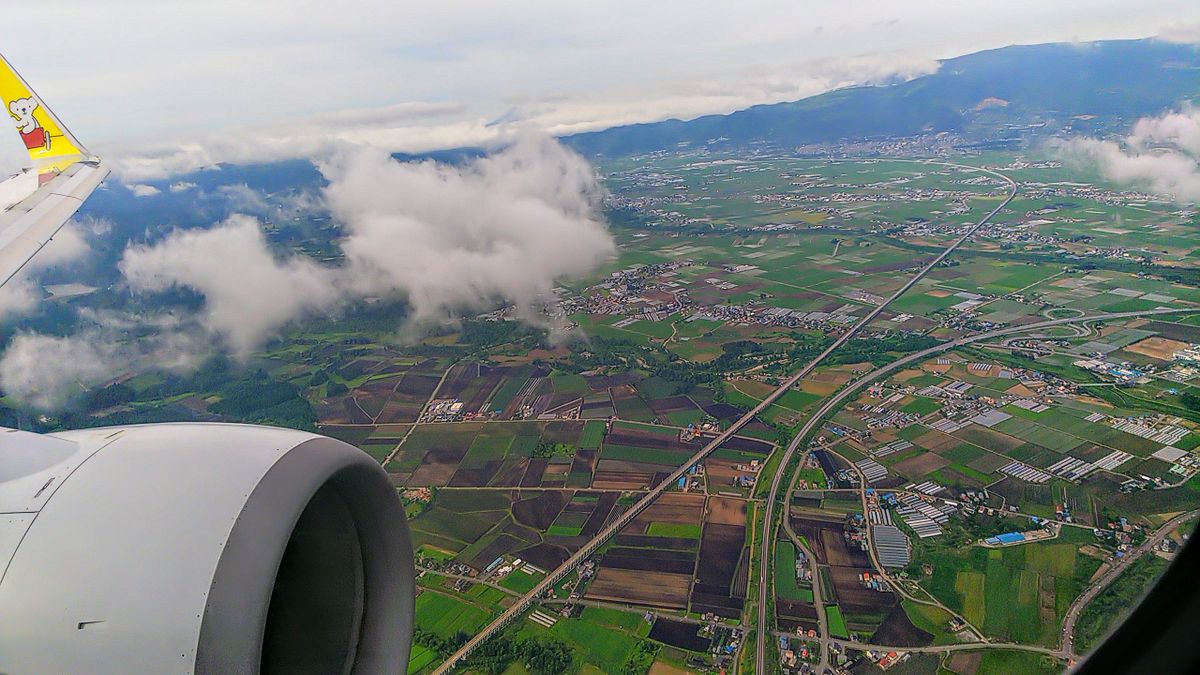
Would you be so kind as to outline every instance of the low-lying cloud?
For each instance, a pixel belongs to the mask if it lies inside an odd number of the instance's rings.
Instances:
[[[62,228],[39,253],[11,279],[0,288],[0,320],[29,313],[36,308],[43,294],[35,279],[38,273],[45,270],[56,268],[81,260],[91,251],[78,223],[73,221]]]
[[[194,370],[211,351],[202,332],[183,325],[187,320],[168,315],[150,317],[124,316],[86,312],[84,329],[74,335],[66,336],[20,333],[11,340],[0,362],[0,380],[6,393],[15,400],[38,409],[51,410],[58,408],[73,397],[131,370],[182,373]],[[130,336],[131,330],[144,333],[135,339]]]
[[[601,191],[589,163],[551,140],[524,138],[506,150],[458,169],[430,162],[399,164],[380,151],[362,150],[344,155],[321,167],[330,183],[324,194],[326,205],[347,234],[341,243],[346,259],[347,286],[362,294],[399,295],[406,297],[417,320],[446,316],[461,308],[484,308],[497,301],[513,302],[521,311],[550,296],[555,278],[586,273],[614,252],[613,240],[595,214]]]
[[[303,256],[277,257],[270,251],[258,221],[246,215],[236,215],[211,229],[176,232],[154,246],[137,246],[128,248],[120,264],[121,271],[132,290],[152,293],[177,288],[188,288],[204,296],[203,323],[208,329],[224,338],[236,355],[245,356],[259,344],[263,338],[288,321],[309,311],[332,305],[339,296],[334,272]]]
[[[73,394],[130,370],[158,369],[176,371],[190,367],[219,346],[245,359],[289,323],[306,316],[336,313],[352,302],[373,297],[405,299],[410,307],[409,323],[445,320],[464,311],[489,309],[510,302],[527,321],[542,322],[536,307],[552,302],[556,279],[585,274],[614,254],[614,242],[597,214],[602,191],[588,162],[556,142],[542,137],[522,137],[509,148],[462,166],[396,162],[385,152],[369,148],[351,148],[320,165],[329,183],[320,196],[302,197],[309,207],[328,211],[341,229],[342,264],[323,264],[307,256],[272,248],[259,218],[237,213],[208,229],[176,231],[154,244],[127,247],[119,266],[129,290],[144,295],[185,288],[204,297],[198,313],[175,317],[87,313],[84,331],[71,337],[18,334],[0,360],[0,384],[12,398],[40,408],[56,408]],[[239,185],[228,196],[268,212],[266,200]]]
[[[533,321],[532,305],[550,299],[556,278],[584,274],[613,253],[613,241],[596,214],[601,191],[589,163],[552,140],[528,137],[493,155],[456,167],[432,162],[398,163],[381,150],[353,148],[320,166],[329,183],[320,197],[345,236],[339,242],[346,261],[339,267],[322,265],[302,255],[280,255],[272,251],[257,219],[239,214],[208,230],[176,232],[155,245],[128,248],[119,267],[133,290],[143,293],[186,287],[205,297],[202,323],[225,339],[236,355],[247,355],[289,321],[305,315],[333,311],[345,303],[368,297],[406,298],[416,322],[453,316],[458,310],[489,308],[498,302],[513,303]],[[262,197],[240,185],[230,191],[241,202],[268,211]]]
[[[151,197],[160,194],[160,190],[155,186],[144,184],[131,184],[127,186],[132,194],[136,197]]]
[[[1136,188],[1145,189],[1185,204],[1200,202],[1200,108],[1186,107],[1181,111],[1141,119],[1121,142],[1091,138],[1078,138],[1056,142],[1053,148],[1065,158],[1096,169],[1107,179]]]

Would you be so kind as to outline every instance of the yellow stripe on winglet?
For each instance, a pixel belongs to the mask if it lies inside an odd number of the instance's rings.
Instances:
[[[43,184],[66,168],[87,156],[87,151],[71,134],[1,54],[0,57],[0,99],[13,122]]]

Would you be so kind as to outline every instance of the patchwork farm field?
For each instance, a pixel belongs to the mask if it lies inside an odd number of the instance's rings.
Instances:
[[[414,540],[437,568],[476,580],[459,589],[445,581],[427,591],[467,603],[449,610],[467,624],[496,612],[570,555],[798,367],[901,286],[920,265],[1003,198],[1007,186],[989,175],[932,161],[780,159],[712,161],[668,154],[632,164],[617,159],[600,167],[615,206],[637,216],[614,230],[618,255],[586,278],[564,280],[557,292],[568,324],[587,340],[534,350],[508,334],[463,358],[441,354],[394,363],[378,349],[367,349],[312,393],[321,428],[371,453],[407,496]],[[901,647],[956,644],[954,613],[991,641],[1056,647],[1063,613],[1118,542],[1110,527],[1122,517],[1139,533],[1179,511],[1200,507],[1195,471],[1200,467],[1200,414],[1188,406],[1200,392],[1174,357],[1200,339],[1194,318],[1169,316],[1066,327],[939,354],[863,389],[822,426],[820,446],[798,471],[787,522],[815,554],[816,582],[798,576],[793,540],[773,533],[774,626],[786,631],[814,628],[822,615],[833,634]],[[1061,167],[1017,165],[1009,154],[988,153],[974,159],[1022,177],[1019,197],[963,248],[912,288],[867,330],[803,379],[591,557],[588,571],[557,583],[552,599],[518,621],[505,635],[566,643],[586,671],[682,672],[693,658],[716,664],[708,649],[719,638],[697,633],[697,616],[738,626],[757,578],[750,550],[764,489],[758,477],[778,471],[779,449],[827,398],[863,373],[903,355],[979,331],[1095,312],[1200,307],[1200,280],[1181,264],[1200,254],[1200,238],[1166,202],[1114,207],[1113,193],[1080,187]],[[912,558],[900,570],[946,608],[906,601],[878,581],[867,549],[864,489],[873,519],[895,523]],[[1018,652],[959,652],[939,665],[959,673],[1042,666]],[[1043,530],[1047,538],[1011,546],[985,546],[988,537]],[[912,499],[948,515],[924,525]],[[425,646],[414,654],[416,670],[431,667],[438,655]],[[427,347],[469,343],[465,333],[441,336]],[[586,605],[559,612],[573,594]],[[913,673],[939,661],[911,659]],[[814,584],[819,582],[823,603],[814,606]],[[1137,372],[1115,383],[1119,367]],[[1129,262],[1150,250],[1154,259]]]
[[[1056,541],[998,549],[973,548],[963,552],[940,550],[927,552],[922,558],[933,566],[933,575],[922,584],[937,598],[991,635],[1008,641],[1052,646],[1056,644],[1061,631],[1062,618],[1072,601],[1099,567],[1102,560],[1079,553],[1080,545],[1095,540],[1089,531],[1066,529]]]

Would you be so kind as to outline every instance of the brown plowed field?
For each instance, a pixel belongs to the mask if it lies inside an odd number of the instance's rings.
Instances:
[[[539,530],[546,530],[554,520],[570,498],[571,492],[555,491],[541,491],[534,493],[524,493],[532,496],[520,499],[513,504],[512,511],[516,521]]]
[[[581,535],[586,536],[593,536],[600,532],[613,509],[619,496],[618,492],[606,492],[601,495],[588,519],[582,527]]]
[[[421,464],[413,474],[409,484],[416,486],[445,486],[455,474],[459,464],[466,453],[466,448],[462,447],[454,448],[432,448],[424,456]]]
[[[631,530],[639,530],[638,523],[642,529],[650,522],[681,523],[699,523],[703,510],[705,498],[702,494],[694,493],[666,493],[642,512],[629,526]]]
[[[653,474],[641,472],[613,472],[597,471],[592,482],[592,488],[611,490],[624,490],[645,488],[650,484]]]
[[[686,607],[691,575],[650,571],[601,568],[586,592],[586,597],[590,599],[628,603],[675,609],[682,609]]]
[[[914,479],[924,477],[933,472],[950,464],[950,462],[938,454],[927,452],[899,462],[892,467],[894,471]]]
[[[734,525],[744,528],[747,514],[747,505],[744,500],[724,497],[712,497],[708,502],[708,513],[706,519],[707,524]]]
[[[874,644],[894,645],[908,647],[920,647],[932,644],[933,639],[932,635],[916,627],[911,621],[900,605],[896,605],[871,637],[870,642]]]
[[[503,460],[501,467],[487,484],[492,487],[512,487],[519,486],[526,471],[529,460],[525,458],[510,458]]]

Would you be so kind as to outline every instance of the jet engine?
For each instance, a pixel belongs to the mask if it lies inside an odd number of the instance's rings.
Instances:
[[[44,435],[0,429],[0,673],[399,673],[406,668],[412,631],[414,569],[404,510],[385,472],[369,456],[348,444],[311,433],[252,425],[184,423],[90,429]]]

